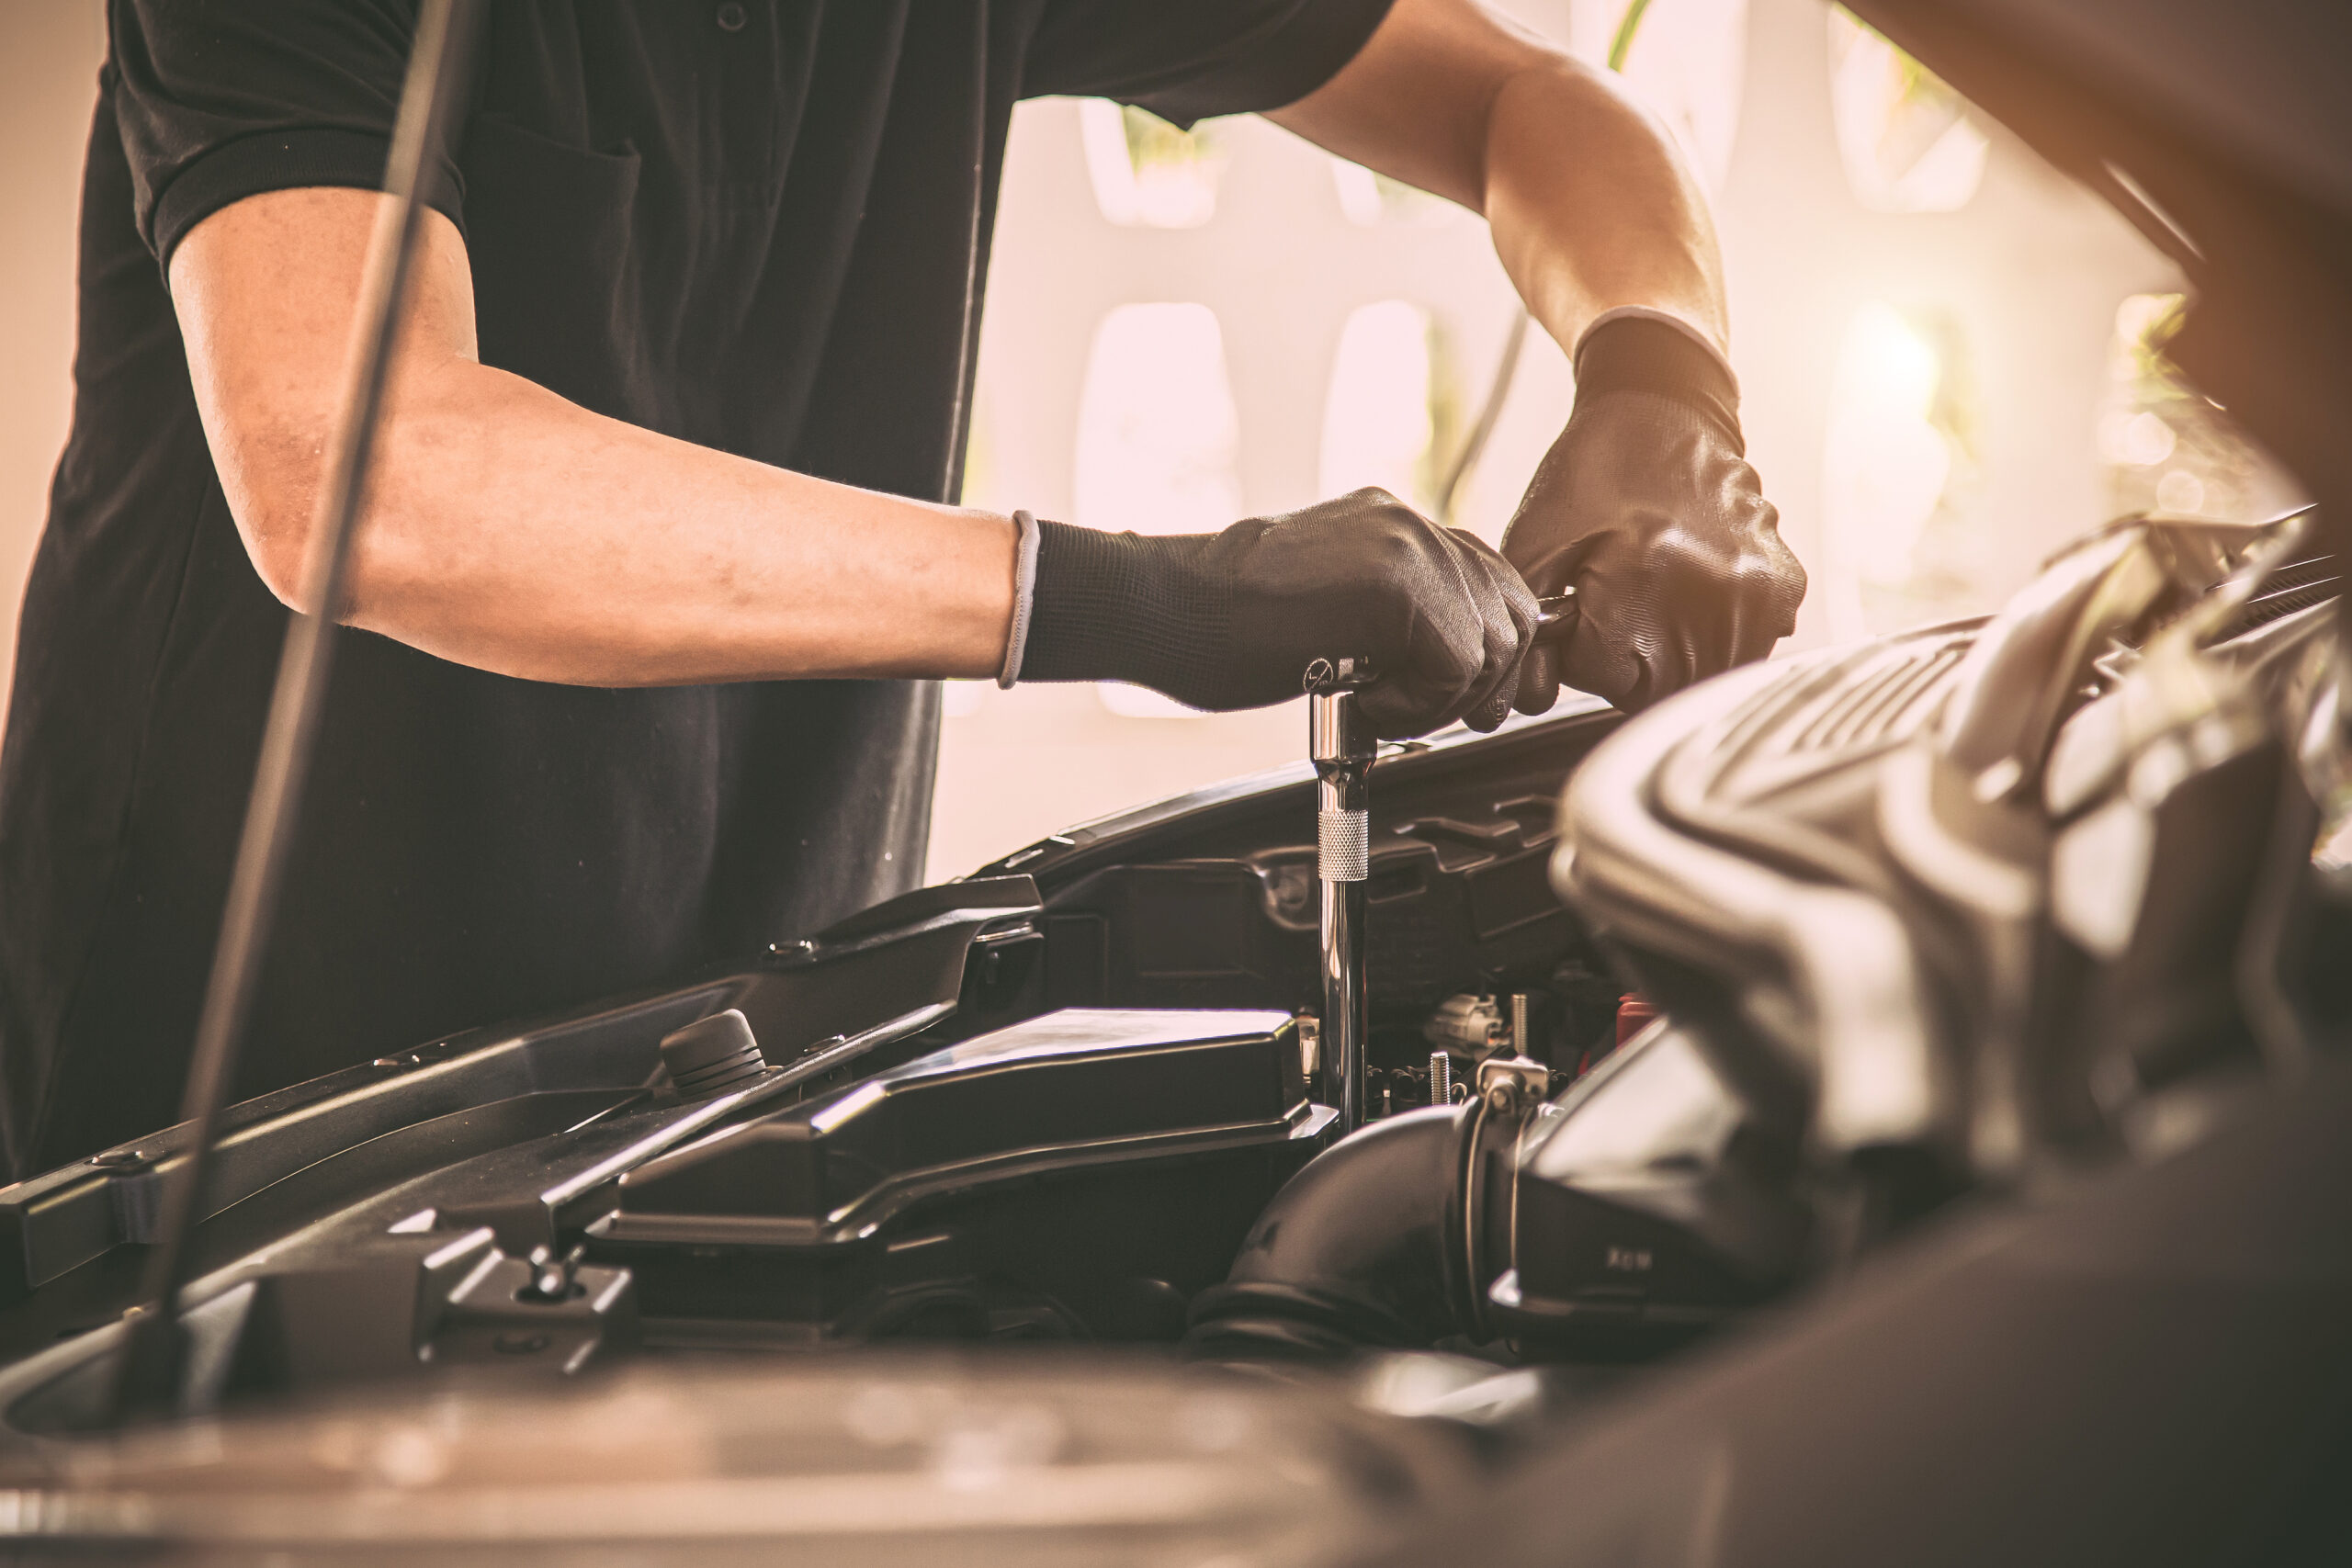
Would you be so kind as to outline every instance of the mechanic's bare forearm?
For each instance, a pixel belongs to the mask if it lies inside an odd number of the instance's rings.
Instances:
[[[1533,316],[1566,347],[1572,347],[1594,318],[1607,310],[1637,305],[1670,312],[1724,345],[1725,317],[1719,256],[1704,197],[1664,126],[1636,102],[1613,74],[1583,62],[1477,0],[1398,0],[1355,59],[1315,93],[1267,117],[1328,150],[1485,214],[1498,254]]]
[[[1564,60],[1515,73],[1497,93],[1487,118],[1483,206],[1498,255],[1532,314],[1564,347],[1572,347],[1594,318],[1611,308],[1640,305],[1674,314],[1727,348],[1727,320],[1719,254],[1704,196],[1665,129],[1629,98],[1614,79],[1576,62]]]
[[[998,669],[1010,614],[1014,533],[1005,519],[843,487],[698,446],[587,412],[527,380],[469,362],[454,360],[413,378],[395,406],[359,547],[347,620],[455,661],[540,681],[618,686],[828,675],[985,675]]]
[[[1011,615],[1015,532],[1006,518],[852,489],[682,442],[594,413],[526,379],[478,363],[469,262],[454,225],[428,214],[377,449],[345,619],[451,660],[530,680],[628,686],[824,675],[988,675],[1000,666]],[[262,579],[289,604],[299,598],[367,245],[379,197],[325,187],[268,193],[220,210],[192,230],[172,259],[171,278],[199,411],[232,512]]]

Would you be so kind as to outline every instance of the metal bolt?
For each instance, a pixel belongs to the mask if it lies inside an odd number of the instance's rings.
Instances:
[[[534,1248],[527,1260],[532,1278],[517,1293],[516,1300],[526,1303],[552,1303],[569,1300],[579,1292],[573,1280],[584,1257],[586,1246],[582,1242],[560,1257],[548,1247],[543,1245]]]
[[[1442,1106],[1451,1103],[1453,1099],[1452,1065],[1450,1054],[1442,1050],[1430,1052],[1429,1066],[1429,1103],[1432,1106]]]

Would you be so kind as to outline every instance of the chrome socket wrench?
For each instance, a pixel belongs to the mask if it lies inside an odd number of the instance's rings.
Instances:
[[[1362,714],[1355,692],[1372,677],[1365,660],[1317,659],[1307,669],[1304,684],[1310,697],[1310,755],[1317,778],[1317,873],[1320,883],[1321,1073],[1324,1101],[1338,1111],[1337,1130],[1342,1137],[1363,1124],[1366,1094],[1364,924],[1370,855],[1368,776],[1377,746],[1370,726]]]
[[[1376,739],[1356,696],[1374,677],[1369,661],[1363,659],[1317,659],[1306,669],[1302,685],[1309,697],[1310,758],[1317,777],[1317,872],[1320,886],[1319,955],[1323,1004],[1319,1051],[1323,1101],[1336,1110],[1339,1136],[1358,1131],[1365,1120],[1368,1014],[1366,998],[1365,926],[1370,853],[1368,775],[1376,753]],[[1573,589],[1539,602],[1538,624],[1531,640],[1555,642],[1574,631],[1577,609]]]

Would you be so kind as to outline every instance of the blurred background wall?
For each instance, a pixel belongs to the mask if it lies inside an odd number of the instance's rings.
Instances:
[[[76,226],[81,170],[104,45],[103,11],[96,0],[16,0],[0,10],[0,711],[6,711],[6,673],[13,667],[17,604],[45,512],[48,483],[64,440],[70,410]]]
[[[2177,304],[2177,277],[2125,224],[1823,0],[1649,0],[1623,55],[1627,76],[1680,137],[1715,197],[1750,454],[1814,581],[1793,648],[1989,608],[2064,539],[2127,510],[2256,517],[2286,502],[2288,491],[2204,402],[2171,382],[2154,350]],[[1057,100],[1023,105],[1014,121],[982,343],[966,499],[1104,528],[1204,530],[1374,482],[1497,541],[1529,473],[1566,419],[1574,391],[1563,354],[1531,331],[1485,457],[1447,501],[1445,481],[1512,334],[1516,303],[1475,216],[1374,178],[1254,119],[1212,122],[1190,135],[1114,105]],[[950,683],[930,872],[949,876],[1084,818],[1300,755],[1305,720],[1296,707],[1203,716],[1134,690]],[[81,152],[103,39],[96,4],[49,0],[8,6],[0,26],[0,580],[6,647],[68,410],[74,216]],[[1620,39],[1627,0],[1504,0],[1522,20],[1600,61]]]

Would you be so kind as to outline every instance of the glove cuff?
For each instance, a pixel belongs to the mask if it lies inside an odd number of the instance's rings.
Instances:
[[[1012,514],[1017,535],[1013,605],[1005,650],[997,682],[1001,689],[1011,689],[1020,677],[1025,653],[1035,593],[1036,568],[1040,538],[1040,524],[1032,513],[1021,509]]]
[[[1603,313],[1578,341],[1574,362],[1577,404],[1617,391],[1638,390],[1669,398],[1697,411],[1719,430],[1744,457],[1744,441],[1737,416],[1737,384],[1721,353],[1679,320],[1636,306]]]
[[[1115,535],[1043,520],[1039,523],[1035,592],[1020,678],[1023,682],[1113,680],[1148,686],[1198,706],[1216,687],[1218,661],[1230,643],[1230,593],[1220,574],[1207,569],[1207,547],[1216,536]]]

